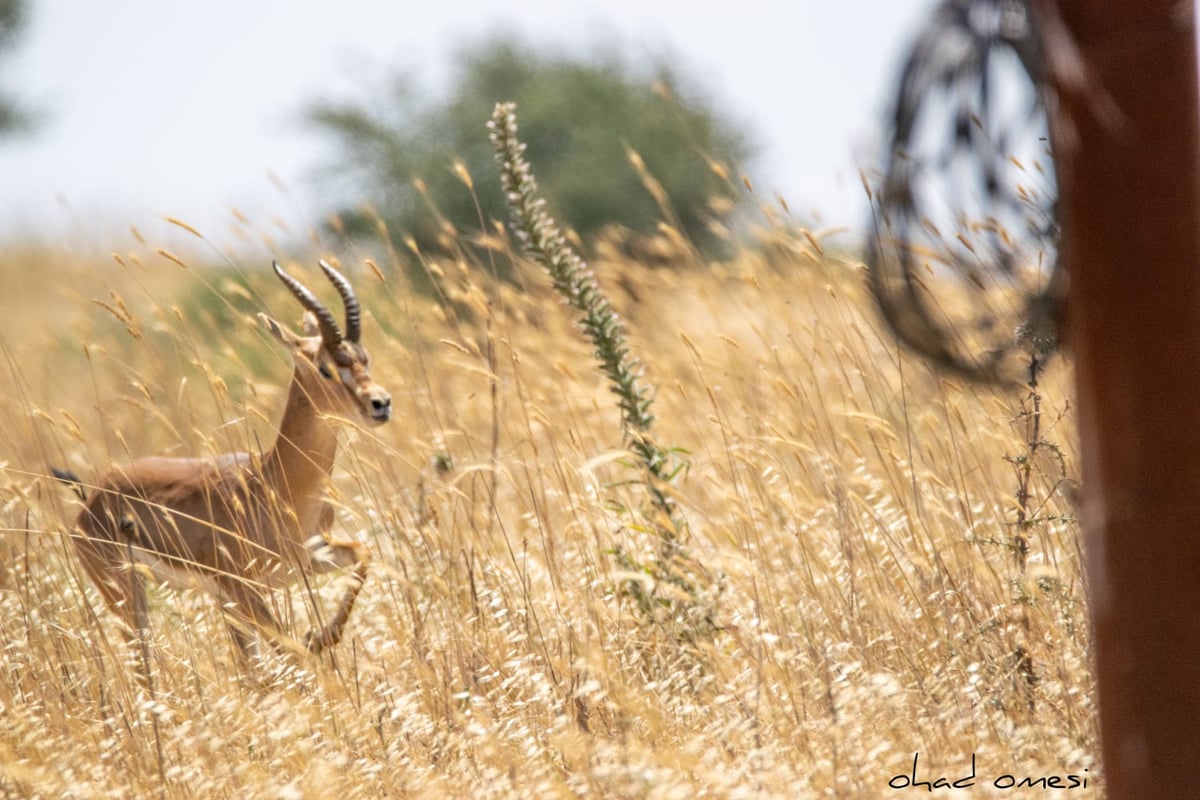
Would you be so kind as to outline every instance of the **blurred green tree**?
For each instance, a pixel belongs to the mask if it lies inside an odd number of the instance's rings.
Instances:
[[[610,52],[588,58],[540,53],[510,38],[499,38],[459,52],[453,79],[442,100],[424,102],[406,77],[394,77],[367,102],[318,101],[305,109],[308,121],[336,141],[340,157],[330,166],[349,179],[364,204],[338,212],[340,223],[349,234],[377,233],[377,227],[363,207],[369,206],[385,221],[392,237],[412,236],[423,248],[437,242],[446,220],[456,230],[478,230],[479,215],[461,168],[465,167],[486,219],[507,219],[485,125],[497,101],[514,100],[518,105],[529,151],[544,191],[562,221],[586,239],[611,224],[648,235],[665,219],[706,253],[718,242],[708,225],[733,209],[736,186],[715,165],[743,164],[751,155],[750,136],[660,58],[640,68]]]
[[[0,0],[0,54],[12,46],[25,20],[25,0]],[[28,118],[14,99],[0,87],[0,135],[23,128],[28,124]]]

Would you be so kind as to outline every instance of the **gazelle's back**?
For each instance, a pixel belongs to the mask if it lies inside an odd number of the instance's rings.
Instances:
[[[106,561],[154,563],[152,569],[158,577],[180,583],[178,572],[231,571],[243,578],[274,584],[270,576],[289,555],[281,552],[283,539],[275,530],[285,516],[265,506],[260,492],[253,489],[262,479],[246,453],[220,455],[216,460],[150,457],[115,468],[102,478],[75,523],[92,543],[93,552],[106,552]]]

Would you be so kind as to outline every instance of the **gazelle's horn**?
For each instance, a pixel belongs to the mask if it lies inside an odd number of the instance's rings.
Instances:
[[[352,287],[347,279],[339,272],[322,259],[319,265],[341,296],[345,309],[345,339],[352,343],[359,343],[361,331],[361,321],[360,304]]]
[[[277,262],[273,262],[274,271],[279,278],[289,289],[302,305],[316,317],[323,342],[329,347],[334,347],[342,342],[343,336],[332,314],[325,305],[321,303],[312,292],[297,280],[286,273]]]

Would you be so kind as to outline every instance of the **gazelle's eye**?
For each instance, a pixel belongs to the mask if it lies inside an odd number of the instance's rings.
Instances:
[[[327,379],[333,379],[333,374],[327,365],[323,362],[319,364],[319,371],[322,376]]]

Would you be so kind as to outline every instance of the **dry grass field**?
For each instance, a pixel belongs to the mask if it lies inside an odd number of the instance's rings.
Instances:
[[[218,268],[211,250],[171,260],[150,240],[114,255],[13,249],[4,253],[0,430],[0,797],[327,798],[628,798],[928,796],[916,781],[973,779],[969,796],[1098,796],[1102,787],[1078,526],[1067,488],[1077,471],[1067,366],[1057,361],[1043,379],[1043,434],[1062,448],[1061,463],[1045,447],[1033,466],[1029,566],[1022,575],[1013,556],[1016,482],[1026,435],[1021,389],[987,389],[944,378],[897,350],[865,295],[860,264],[817,252],[815,238],[776,232],[767,244],[705,269],[655,269],[601,252],[591,260],[656,388],[654,436],[687,459],[670,490],[688,527],[685,550],[712,577],[701,598],[717,629],[684,618],[649,620],[623,589],[629,580],[612,551],[648,562],[656,549],[642,476],[624,450],[617,404],[568,313],[537,266],[517,260],[515,284],[498,285],[468,259],[429,259],[442,294],[417,294],[393,264],[341,259],[364,303],[364,334],[376,379],[394,394],[394,420],[370,431],[346,427],[335,473],[336,534],[361,538],[375,563],[342,645],[317,660],[269,653],[250,675],[237,668],[234,645],[210,595],[162,589],[151,591],[151,689],[134,680],[137,658],[71,553],[65,534],[78,508],[72,493],[44,476],[51,463],[93,479],[110,465],[146,454],[200,456],[269,446],[291,372],[287,356],[253,316],[260,310],[292,323],[300,316],[260,245]],[[302,585],[271,594],[281,616],[303,634],[314,599]],[[332,303],[311,251],[284,263]],[[1031,695],[1014,654],[1027,647],[1037,677]],[[341,586],[336,576],[311,587],[327,609]]]

